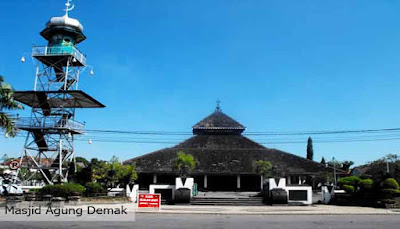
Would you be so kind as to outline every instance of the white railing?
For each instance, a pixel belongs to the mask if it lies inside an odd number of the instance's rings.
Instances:
[[[16,127],[20,129],[39,129],[56,130],[60,129],[64,130],[68,130],[77,132],[82,133],[84,132],[85,126],[84,124],[73,120],[69,120],[63,119],[59,117],[51,117],[35,118],[31,118],[26,117],[22,118],[18,118],[16,121]]]
[[[32,55],[35,56],[50,56],[69,55],[73,55],[75,59],[84,65],[86,65],[86,58],[78,49],[73,46],[64,46],[60,45],[58,46],[34,46],[32,49]]]

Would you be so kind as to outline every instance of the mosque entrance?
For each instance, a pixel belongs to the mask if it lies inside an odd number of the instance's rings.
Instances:
[[[210,191],[235,191],[237,188],[237,176],[233,175],[210,175],[208,176],[207,189]]]

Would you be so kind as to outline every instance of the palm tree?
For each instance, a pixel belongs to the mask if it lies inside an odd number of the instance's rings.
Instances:
[[[14,91],[10,84],[9,84],[4,81],[4,77],[0,75],[0,128],[7,134],[11,136],[15,136],[15,127],[13,118],[8,114],[3,111],[6,110],[10,110],[23,109],[22,105],[14,101],[12,97],[13,91]]]
[[[268,161],[259,160],[257,161],[256,162],[256,171],[257,173],[265,178],[269,177],[273,174],[271,174],[273,168],[272,164]]]
[[[195,168],[196,164],[196,163],[192,155],[190,154],[186,154],[182,151],[180,151],[177,153],[177,157],[174,159],[173,164],[173,168],[176,170],[178,170],[181,177],[186,177],[187,173],[188,174]]]

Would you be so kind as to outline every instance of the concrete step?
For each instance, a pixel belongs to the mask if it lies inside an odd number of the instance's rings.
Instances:
[[[241,206],[257,206],[264,205],[262,202],[262,197],[247,197],[229,198],[217,197],[219,198],[211,197],[213,198],[203,197],[196,197],[192,198],[191,203],[193,205],[220,205]]]

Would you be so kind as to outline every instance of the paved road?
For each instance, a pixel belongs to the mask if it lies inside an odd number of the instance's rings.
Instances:
[[[21,228],[54,228],[58,229],[71,228],[99,229],[104,228],[110,228],[114,229],[125,228],[206,228],[214,229],[223,228],[251,229],[256,228],[281,229],[286,229],[290,228],[297,229],[310,229],[314,228],[335,229],[351,229],[356,228],[363,229],[367,229],[371,228],[376,229],[396,229],[400,228],[400,216],[398,215],[299,215],[291,215],[287,216],[283,215],[212,215],[198,214],[194,215],[188,214],[183,215],[173,214],[143,214],[137,214],[136,222],[126,223],[128,222],[111,222],[107,223],[103,222],[9,222],[0,224],[0,228],[18,229]]]

